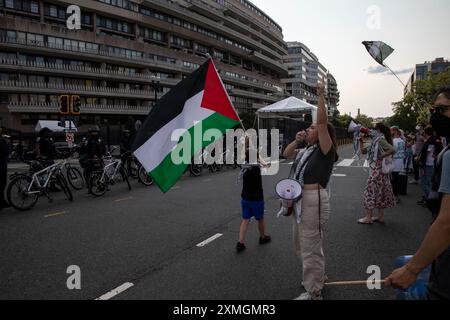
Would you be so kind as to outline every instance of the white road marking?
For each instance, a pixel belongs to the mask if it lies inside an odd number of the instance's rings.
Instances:
[[[369,165],[368,160],[365,160],[364,165],[363,167],[367,167],[365,168],[369,167]]]
[[[61,211],[63,212],[58,212],[50,214],[43,216],[46,218],[57,216],[62,215],[66,213],[66,211]]]
[[[209,182],[213,180],[209,178],[208,179],[204,179],[203,182]]]
[[[125,291],[131,287],[135,285],[132,283],[127,282],[116,288],[96,299],[94,300],[109,300],[116,296]]]
[[[197,243],[197,247],[203,247],[215,240],[221,237],[222,236],[224,235],[219,233],[215,235],[198,244]]]
[[[132,197],[126,197],[128,198],[124,198],[115,200],[115,202],[120,202],[130,200],[134,198]]]
[[[345,159],[343,160],[339,163],[336,165],[339,167],[347,167],[351,166],[351,165],[354,161],[354,159]]]
[[[336,177],[345,177],[348,175],[344,174],[334,174],[331,176]]]

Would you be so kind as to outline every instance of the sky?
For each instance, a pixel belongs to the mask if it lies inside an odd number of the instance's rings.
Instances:
[[[252,0],[250,1],[271,17],[282,27],[285,41],[301,41],[314,53],[318,56],[319,60],[336,78],[341,96],[339,111],[343,114],[351,113],[355,117],[359,108],[363,114],[373,117],[384,117],[392,115],[392,102],[400,101],[403,96],[403,88],[400,82],[377,64],[369,55],[361,43],[363,41],[384,41],[396,50],[385,62],[392,69],[397,72],[403,82],[407,83],[415,65],[441,57],[450,59],[450,39],[449,35],[450,25],[450,0],[276,0]]]

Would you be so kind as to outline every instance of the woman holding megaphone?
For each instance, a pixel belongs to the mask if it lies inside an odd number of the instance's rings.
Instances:
[[[319,98],[317,116],[317,122],[305,131],[298,133],[295,140],[286,149],[283,156],[288,159],[295,159],[291,177],[299,182],[302,188],[302,195],[295,205],[293,218],[294,246],[297,253],[302,258],[303,270],[303,285],[306,290],[297,300],[322,300],[321,292],[326,281],[325,272],[325,262],[322,247],[322,228],[330,213],[329,197],[326,189],[332,173],[333,166],[337,159],[337,149],[335,129],[328,121],[327,112],[325,105],[325,88],[322,83],[317,89]],[[299,150],[299,145],[305,141],[308,145],[307,149]]]

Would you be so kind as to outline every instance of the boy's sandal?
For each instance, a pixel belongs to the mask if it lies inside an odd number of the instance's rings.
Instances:
[[[358,222],[359,224],[363,224],[372,225],[373,223],[373,221],[366,218],[361,218],[363,219],[359,219]]]

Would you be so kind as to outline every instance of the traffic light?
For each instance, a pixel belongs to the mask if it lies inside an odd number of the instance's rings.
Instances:
[[[81,101],[80,96],[76,95],[74,95],[70,98],[72,98],[72,110],[71,110],[73,115],[79,115],[81,112]]]
[[[70,112],[70,99],[69,95],[61,95],[60,98],[60,114],[64,115],[68,115]]]

